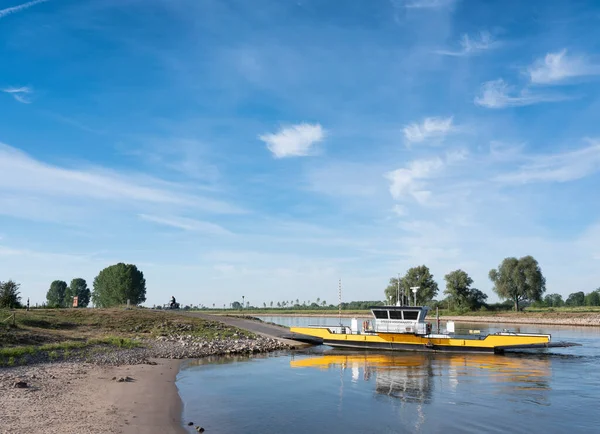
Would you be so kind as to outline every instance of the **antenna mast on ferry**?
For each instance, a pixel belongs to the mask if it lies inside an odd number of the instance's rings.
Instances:
[[[341,279],[339,279],[339,316],[340,326],[342,322],[341,319],[341,312],[342,294]]]

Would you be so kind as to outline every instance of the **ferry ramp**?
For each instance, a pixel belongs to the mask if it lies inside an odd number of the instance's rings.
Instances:
[[[314,337],[290,332],[289,328],[273,324],[263,322],[257,319],[253,319],[250,317],[243,317],[223,315],[212,314],[200,312],[191,312],[179,311],[177,314],[195,317],[211,321],[218,321],[224,324],[242,329],[263,336],[276,339],[285,343],[294,348],[301,348],[309,346],[322,344],[322,339]]]

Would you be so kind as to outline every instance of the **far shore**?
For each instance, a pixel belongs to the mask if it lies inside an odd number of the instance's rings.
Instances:
[[[439,316],[441,321],[451,321],[471,323],[495,323],[518,324],[550,325],[569,326],[577,326],[596,327],[600,326],[600,313],[556,312],[530,313],[513,313],[489,315]],[[318,313],[283,313],[279,314],[274,312],[269,314],[259,313],[247,315],[258,317],[272,317],[276,316],[287,317],[315,317],[340,318],[339,314],[328,312],[320,314]],[[370,313],[365,311],[364,313],[342,313],[340,317],[347,318],[371,318]],[[429,313],[428,320],[436,319],[434,314]]]

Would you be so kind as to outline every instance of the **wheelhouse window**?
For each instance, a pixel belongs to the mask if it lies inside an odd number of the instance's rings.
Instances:
[[[404,311],[404,319],[407,320],[417,320],[418,318],[419,312],[417,311]]]
[[[402,320],[402,311],[400,310],[391,310],[390,309],[389,314],[390,319]]]
[[[374,310],[373,313],[376,319],[388,319],[388,311],[386,310]]]

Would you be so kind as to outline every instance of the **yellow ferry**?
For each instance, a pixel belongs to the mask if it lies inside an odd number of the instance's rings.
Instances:
[[[551,342],[551,334],[516,333],[505,330],[500,332],[484,335],[477,331],[462,335],[455,334],[454,322],[448,320],[445,330],[440,330],[440,322],[438,317],[435,333],[431,323],[425,321],[429,308],[425,306],[376,306],[371,308],[372,320],[363,321],[361,326],[355,317],[351,321],[351,325],[291,327],[290,331],[294,334],[294,339],[299,340],[304,336],[310,341],[340,348],[355,348],[377,350],[394,350],[440,352],[459,352],[502,353],[506,350],[523,349],[535,349],[580,345],[568,342]]]

